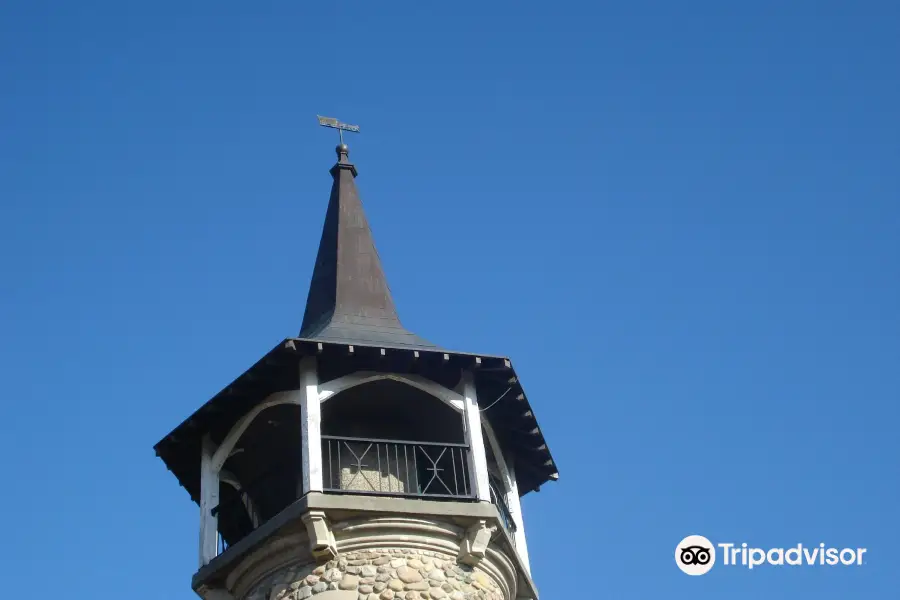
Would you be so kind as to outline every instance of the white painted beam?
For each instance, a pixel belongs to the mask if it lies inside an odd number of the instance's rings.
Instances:
[[[487,440],[490,445],[502,478],[504,499],[516,529],[513,536],[516,549],[526,569],[530,572],[530,567],[526,542],[524,524],[512,457],[508,460],[487,418],[482,414],[482,426]]]
[[[530,566],[522,511],[520,499],[515,473],[515,466],[512,458],[507,462],[506,485],[506,495],[505,500],[516,527],[514,538],[516,549],[525,568],[530,573]]]
[[[473,483],[476,497],[480,500],[490,502],[489,478],[481,422],[481,415],[479,410],[474,381],[471,371],[464,371],[461,383],[462,393],[465,403],[465,426],[466,440],[469,446],[470,479]]]
[[[322,492],[323,488],[322,448],[321,435],[321,416],[316,359],[312,357],[306,357],[300,361],[300,396],[302,440],[302,494],[312,491]]]
[[[213,456],[216,448],[208,436],[204,436],[202,444],[201,457],[200,490],[200,528],[199,551],[199,564],[201,568],[217,556],[217,517],[212,514],[212,509],[219,505],[219,483],[218,472],[213,463]]]

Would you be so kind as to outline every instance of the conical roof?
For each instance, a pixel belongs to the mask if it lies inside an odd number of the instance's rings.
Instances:
[[[407,330],[401,324],[355,183],[357,170],[350,161],[347,145],[341,144],[336,148],[338,160],[331,170],[333,183],[300,333],[301,338],[348,344],[377,345],[434,350],[438,347]]]

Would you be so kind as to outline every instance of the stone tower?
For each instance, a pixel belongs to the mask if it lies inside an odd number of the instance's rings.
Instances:
[[[358,193],[346,145],[340,144],[332,173],[333,183],[300,334],[282,341],[154,446],[157,454],[200,507],[199,566],[191,585],[204,600],[376,600],[428,598],[512,600],[538,598],[531,578],[520,497],[559,475],[517,375],[507,357],[447,351],[406,330],[400,322]]]

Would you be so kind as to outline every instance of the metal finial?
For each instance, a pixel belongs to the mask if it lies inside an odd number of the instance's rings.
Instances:
[[[317,115],[317,118],[320,126],[322,126],[337,129],[339,132],[339,136],[340,144],[337,149],[339,158],[342,153],[341,149],[343,148],[343,153],[348,154],[348,149],[343,140],[343,131],[359,133],[360,129],[358,125],[352,125],[340,122],[339,120],[335,118],[325,117]]]

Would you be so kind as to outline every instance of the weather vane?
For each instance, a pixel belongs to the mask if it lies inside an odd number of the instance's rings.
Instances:
[[[325,117],[317,115],[318,121],[320,126],[337,129],[339,131],[340,143],[342,145],[344,144],[343,137],[343,131],[358,133],[361,131],[358,125],[352,125],[340,122],[339,120],[335,118]]]

